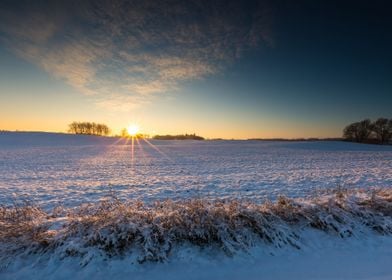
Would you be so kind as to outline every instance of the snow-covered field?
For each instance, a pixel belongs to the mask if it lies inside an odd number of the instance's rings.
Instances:
[[[113,191],[120,198],[140,199],[146,201],[160,199],[182,199],[192,197],[215,198],[242,198],[260,202],[268,198],[273,199],[280,195],[286,195],[290,197],[302,197],[327,188],[346,187],[392,187],[392,146],[363,145],[340,142],[271,142],[249,141],[158,141],[150,140],[152,146],[141,140],[135,142],[133,160],[130,142],[125,146],[125,140],[81,136],[48,134],[2,133],[0,137],[0,203],[10,203],[14,195],[18,197],[24,196],[30,200],[52,207],[60,204],[68,206],[78,205],[82,202],[96,201]]]
[[[392,189],[392,146],[365,145],[340,142],[291,142],[223,141],[134,141],[134,146],[122,139],[38,133],[10,133],[0,132],[0,205],[7,206],[26,200],[52,215],[53,207],[62,206],[63,213],[86,202],[94,204],[114,196],[122,201],[138,200],[150,205],[155,201],[172,200],[179,203],[189,199],[197,199],[205,201],[226,200],[242,200],[256,206],[269,199],[275,201],[279,195],[284,195],[308,205],[320,200],[320,212],[328,222],[331,205],[328,196],[335,197],[329,191],[335,189],[360,189],[368,191],[366,199],[373,202],[370,189]],[[149,262],[141,264],[133,262],[132,253],[111,257],[102,257],[92,249],[87,254],[88,263],[78,257],[54,257],[45,252],[33,255],[18,255],[17,261],[3,263],[0,267],[0,279],[86,278],[177,279],[392,279],[392,237],[386,233],[391,228],[390,203],[388,196],[384,201],[387,205],[379,216],[378,208],[366,209],[366,219],[360,214],[351,217],[351,211],[357,213],[357,200],[366,194],[354,193],[352,198],[345,198],[344,207],[338,203],[337,209],[344,208],[344,219],[353,218],[354,222],[348,225],[332,215],[339,228],[333,235],[296,222],[293,233],[298,236],[300,250],[292,246],[272,246],[253,240],[248,248],[229,255],[216,248],[206,246],[198,247],[183,244],[171,252],[171,256],[162,263]],[[388,229],[377,233],[366,223],[375,217]],[[60,229],[65,217],[60,215],[49,228],[55,232]],[[271,226],[278,229],[290,227],[291,221],[283,221]],[[340,226],[354,232],[349,236],[340,237]],[[52,221],[40,216],[33,224]],[[84,217],[73,214],[77,221]],[[162,217],[170,217],[170,213],[163,213]],[[281,232],[292,232],[288,229]]]

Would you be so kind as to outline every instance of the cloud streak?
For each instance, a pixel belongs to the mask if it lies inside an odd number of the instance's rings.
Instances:
[[[257,47],[264,42],[271,45],[268,10],[265,4],[259,1],[247,1],[246,5],[238,1],[126,1],[122,0],[106,1],[94,1],[34,2],[1,4],[0,21],[1,42],[11,49],[19,56],[37,65],[49,73],[64,81],[82,93],[93,96],[98,106],[118,110],[130,110],[141,104],[147,103],[156,95],[178,89],[183,81],[199,79],[223,70],[228,65],[238,59],[245,50]]]

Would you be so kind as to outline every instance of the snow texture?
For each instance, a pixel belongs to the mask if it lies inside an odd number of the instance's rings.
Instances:
[[[141,140],[135,143],[133,160],[130,140],[125,146],[125,140],[101,137],[35,133],[0,133],[0,203],[11,203],[13,194],[17,197],[24,196],[42,206],[52,207],[60,205],[75,206],[85,202],[94,202],[106,196],[113,190],[120,199],[136,199],[144,201],[150,201],[166,199],[181,200],[187,198],[245,198],[259,203],[267,199],[275,199],[280,195],[286,195],[290,197],[303,197],[320,190],[342,186],[350,188],[388,187],[392,186],[392,146],[365,145],[341,142],[272,142],[250,141],[150,141],[154,147]]]
[[[190,141],[151,141],[152,145],[136,140],[132,158],[132,146],[123,139],[39,133],[0,133],[0,279],[128,279],[377,279],[381,280],[392,279],[391,259],[392,255],[392,147],[335,142]]]

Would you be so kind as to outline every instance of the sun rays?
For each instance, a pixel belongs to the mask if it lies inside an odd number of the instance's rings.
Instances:
[[[137,124],[131,124],[127,126],[127,128],[122,130],[121,137],[115,141],[112,145],[130,145],[131,163],[131,168],[133,169],[137,160],[141,161],[146,165],[148,161],[145,159],[149,156],[152,157],[156,156],[156,153],[150,153],[147,151],[152,149],[156,152],[161,156],[170,161],[171,161],[171,158],[155,145],[143,134],[139,125]]]

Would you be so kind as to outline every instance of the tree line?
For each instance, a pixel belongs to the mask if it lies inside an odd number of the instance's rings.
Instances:
[[[379,118],[373,122],[369,119],[361,120],[363,121],[353,123],[346,126],[343,131],[343,138],[348,141],[363,143],[369,143],[388,144],[392,139],[392,119],[383,118]]]
[[[155,135],[153,138],[153,139],[158,140],[204,140],[204,138],[195,134],[183,134],[179,135]]]
[[[77,134],[94,135],[105,136],[109,135],[110,131],[109,127],[107,125],[93,122],[72,122],[69,126],[69,130],[67,130],[71,133]]]

